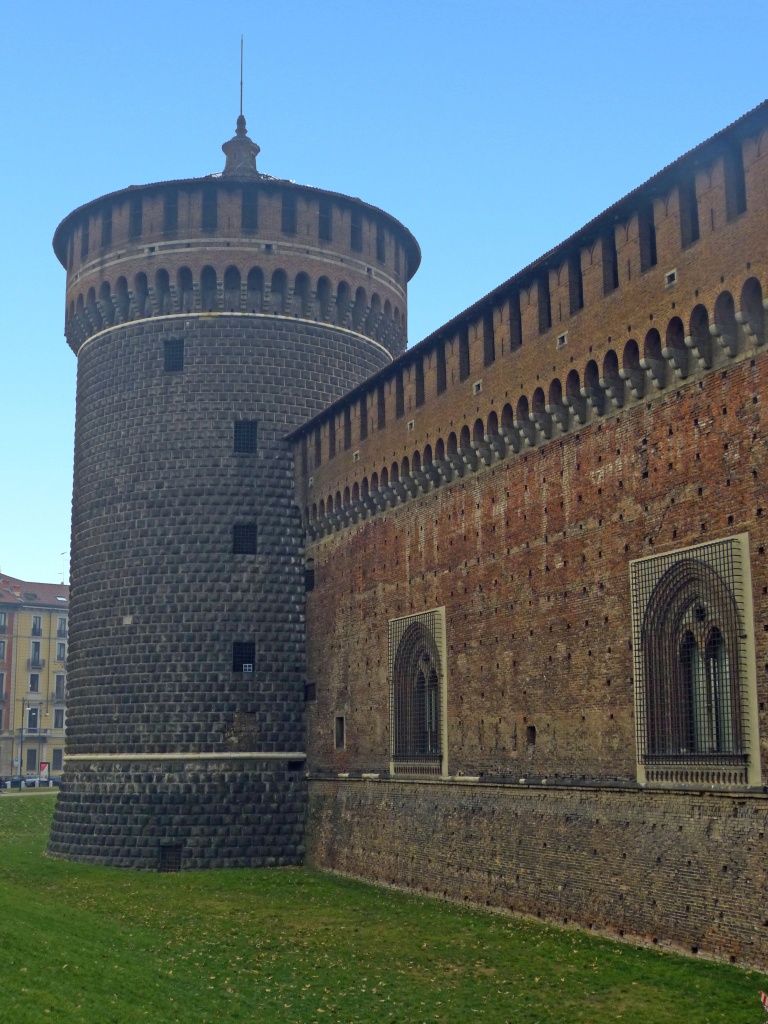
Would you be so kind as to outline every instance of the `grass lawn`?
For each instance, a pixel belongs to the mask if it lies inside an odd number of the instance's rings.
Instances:
[[[487,1024],[549,1022],[652,1024],[761,1023],[758,990],[768,988],[768,976],[617,944],[575,931],[558,929],[294,869],[210,871],[159,875],[85,866],[46,858],[44,852],[55,796],[45,793],[0,796],[0,949],[2,953],[1,1020],[19,1024],[53,1021],[101,1024],[239,1022],[263,1024],[351,1024],[445,1022]]]

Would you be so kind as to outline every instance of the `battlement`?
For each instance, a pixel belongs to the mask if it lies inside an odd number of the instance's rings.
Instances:
[[[346,327],[382,343],[395,356],[406,347],[407,284],[421,262],[418,244],[404,226],[386,213],[357,199],[262,175],[246,178],[214,175],[123,189],[78,208],[61,222],[54,236],[54,251],[67,272],[65,334],[75,352],[89,336],[116,324],[174,313],[242,312],[286,315]]]
[[[542,445],[632,405],[648,401],[759,349],[765,342],[763,294],[768,272],[768,162],[765,157],[768,104],[764,104],[669,166],[553,250],[490,293],[293,434],[299,498],[310,537],[338,529],[514,454]]]

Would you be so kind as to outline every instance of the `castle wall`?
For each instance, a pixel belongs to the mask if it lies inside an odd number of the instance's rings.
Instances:
[[[764,852],[766,800],[713,793],[630,791],[597,787],[507,786],[446,782],[316,779],[311,782],[307,826],[307,862],[313,866],[435,896],[528,914],[561,924],[576,924],[616,935],[765,968],[768,958],[763,894],[768,883]]]
[[[760,122],[736,140],[725,138],[669,171],[445,326],[291,436],[315,586],[307,598],[309,703],[307,707],[310,863],[382,881],[650,938],[747,962],[768,963],[768,945],[753,895],[765,884],[760,851],[766,816],[768,601],[764,412],[768,396],[764,287],[768,279],[768,172]],[[638,678],[629,562],[744,534],[749,538],[741,638],[758,669],[742,699],[748,734],[742,764],[721,744],[710,767],[703,745],[640,763],[648,696]],[[443,768],[431,779],[418,778],[395,759],[391,622],[440,607],[445,613],[445,742]],[[734,175],[743,163],[742,192]]]

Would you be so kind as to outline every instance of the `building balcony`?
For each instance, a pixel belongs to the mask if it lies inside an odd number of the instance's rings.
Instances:
[[[53,730],[48,727],[27,727],[19,730],[22,739],[26,741],[30,739],[35,740],[47,739],[52,734]]]
[[[66,638],[68,634],[68,631],[66,627],[57,629],[56,634],[57,638]]]
[[[42,636],[43,634],[42,626],[33,626],[31,630],[31,635],[34,637]]]
[[[27,668],[32,669],[40,669],[44,668],[46,663],[44,659],[38,658],[29,658],[27,661]]]

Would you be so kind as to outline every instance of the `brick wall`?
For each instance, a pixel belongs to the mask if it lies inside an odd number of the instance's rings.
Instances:
[[[474,785],[465,783],[321,780],[311,781],[307,825],[307,862],[314,867],[342,872],[376,882],[586,927],[765,968],[768,964],[768,929],[761,897],[768,883],[764,851],[767,816],[765,799],[711,793],[641,792],[604,788],[565,788]]]

